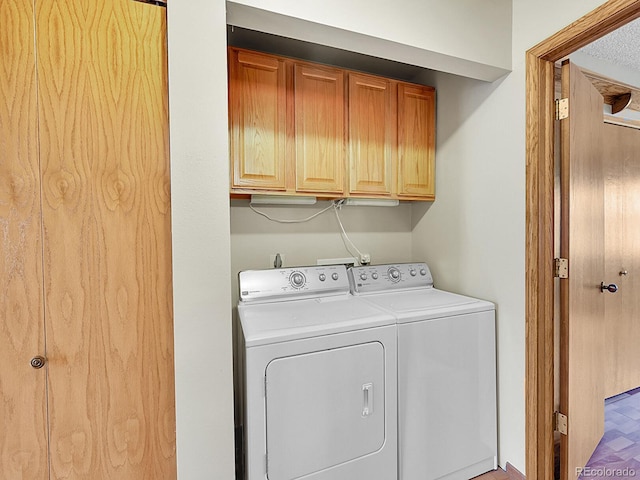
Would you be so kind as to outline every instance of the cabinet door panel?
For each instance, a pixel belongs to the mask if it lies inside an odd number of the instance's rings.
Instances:
[[[302,64],[295,64],[295,90],[294,94],[295,110],[296,175],[297,179],[296,190],[302,192],[317,192],[340,193],[344,191],[343,180],[344,158],[344,73],[337,69],[314,67]]]
[[[232,164],[232,188],[244,188],[284,190],[286,178],[286,72],[284,60],[275,57],[230,49],[229,67],[230,156]]]
[[[433,88],[413,85],[398,84],[398,195],[433,197],[435,192],[435,93]]]
[[[33,2],[24,0],[0,0],[0,191],[0,453],[0,479],[44,480],[48,478],[45,378],[46,368],[36,370],[30,367],[30,359],[37,355],[45,355],[44,328],[44,314],[42,306],[42,255],[37,124],[37,101],[35,73]]]
[[[176,479],[171,263],[166,36],[165,9],[126,0],[101,1],[37,1],[37,26],[38,76],[43,198],[45,305],[50,378],[48,386],[52,478],[141,480],[149,478]]]
[[[349,193],[358,193],[391,194],[392,146],[396,120],[392,114],[391,103],[391,82],[383,78],[378,78],[365,75],[349,73]]]

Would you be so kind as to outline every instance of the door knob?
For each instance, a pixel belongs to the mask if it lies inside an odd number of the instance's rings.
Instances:
[[[620,277],[621,276],[625,276],[628,275],[628,271],[625,269],[624,269],[619,272]]]
[[[606,285],[602,281],[600,286],[601,292],[607,291],[611,293],[615,293],[618,291],[618,287],[616,284],[612,284]]]
[[[31,366],[35,369],[39,369],[43,367],[45,365],[46,361],[45,357],[40,356],[36,356],[32,358],[30,362]]]

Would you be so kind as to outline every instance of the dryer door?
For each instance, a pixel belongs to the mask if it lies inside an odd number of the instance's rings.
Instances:
[[[276,359],[269,363],[266,370],[267,469],[269,480],[287,480],[317,473],[377,451],[383,447],[385,439],[385,393],[384,370],[385,354],[383,345],[379,341]]]

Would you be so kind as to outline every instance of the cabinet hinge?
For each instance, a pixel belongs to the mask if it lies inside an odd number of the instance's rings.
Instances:
[[[568,259],[562,258],[554,258],[554,277],[563,278],[568,278],[569,274],[569,268]]]
[[[567,435],[568,431],[568,417],[560,412],[556,411],[554,414],[554,430],[562,434],[563,435]]]
[[[560,120],[568,118],[569,114],[569,98],[563,98],[561,99],[555,100],[555,106],[556,120]]]

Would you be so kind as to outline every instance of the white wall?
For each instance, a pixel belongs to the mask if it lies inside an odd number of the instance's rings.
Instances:
[[[232,480],[234,476],[232,386],[230,260],[226,64],[226,25],[225,4],[223,0],[169,1],[168,12],[169,78],[174,291],[174,311],[178,479],[183,480]]]
[[[511,0],[458,0],[454,2],[438,0],[404,0],[400,2],[389,2],[362,0],[326,0],[322,2],[279,0],[228,0],[228,20],[230,24],[250,29],[347,50],[483,80],[494,80],[506,74],[511,68]]]
[[[488,84],[437,74],[438,100],[437,200],[429,209],[422,205],[412,206],[412,259],[430,261],[439,286],[490,299],[498,302],[500,452],[501,465],[507,461],[524,471],[524,319],[525,51],[598,5],[600,0],[537,1],[513,0],[513,74],[495,83]],[[180,480],[204,479],[231,480],[233,476],[231,345],[231,285],[227,150],[225,16],[223,0],[176,0],[168,3],[174,267],[174,288],[178,463]],[[442,28],[461,33],[474,26],[474,18],[457,2],[438,2],[460,10],[460,17],[438,20]],[[274,240],[274,245],[293,244],[314,234],[278,233],[273,226],[255,236],[256,241]],[[366,231],[380,232],[372,214],[367,214],[366,227],[356,227],[366,242]],[[342,28],[358,29],[359,16],[341,14],[347,23]],[[252,233],[234,228],[234,240],[244,242]],[[407,245],[407,227],[399,226],[399,243]],[[266,248],[254,258],[259,263],[270,248]],[[234,211],[234,222],[247,211]],[[394,2],[394,9],[412,12]],[[466,45],[473,53],[476,43]],[[389,16],[377,19],[385,23]],[[387,261],[381,252],[379,261]]]
[[[320,258],[340,258],[353,256],[347,249],[341,237],[340,228],[334,213],[330,210],[308,222],[297,224],[281,224],[273,222],[251,211],[247,200],[232,202],[231,215],[231,260],[233,300],[237,302],[237,274],[240,270],[271,268],[269,255],[277,253],[285,256],[284,266],[313,265]],[[411,261],[411,205],[407,203],[396,207],[364,207],[348,206],[341,208],[340,217],[348,236],[360,251],[370,254],[372,263]],[[330,203],[325,201],[311,207],[258,207],[263,211],[276,218],[287,219],[305,218],[327,207]]]
[[[571,0],[562,2],[513,0],[513,45],[512,74],[492,84],[485,84],[444,74],[434,75],[437,92],[436,202],[427,210],[421,205],[413,206],[413,255],[416,259],[423,258],[433,267],[433,274],[439,287],[492,300],[497,304],[499,416],[499,461],[503,467],[508,461],[524,473],[525,463],[524,361],[525,347],[524,294],[525,196],[525,51],[602,3],[598,1]]]

